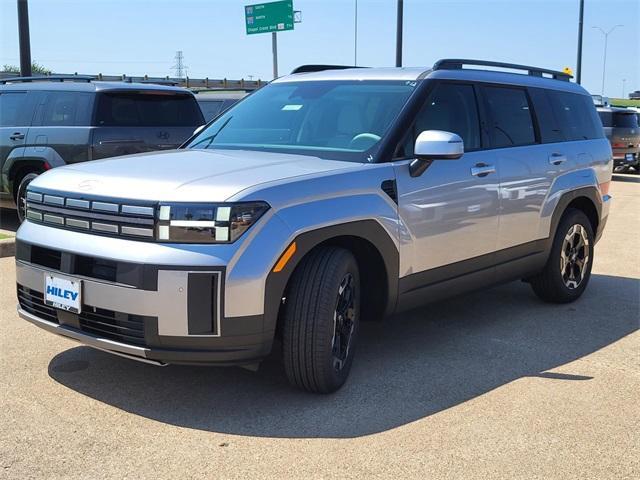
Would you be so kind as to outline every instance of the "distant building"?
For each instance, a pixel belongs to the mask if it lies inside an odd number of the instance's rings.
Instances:
[[[640,99],[640,90],[636,90],[636,91],[629,93],[629,99]]]

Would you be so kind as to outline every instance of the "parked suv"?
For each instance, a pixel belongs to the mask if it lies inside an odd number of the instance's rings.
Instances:
[[[206,122],[210,121],[236,103],[248,94],[244,92],[206,91],[197,91],[196,94],[196,99],[200,107]]]
[[[613,151],[614,163],[614,171],[622,173],[627,172],[630,167],[634,167],[636,172],[640,173],[640,127],[638,124],[638,114],[633,110],[624,108],[608,107],[602,107],[597,109],[598,113],[600,117],[607,137],[611,143]]]
[[[361,321],[384,318],[435,300],[506,281],[525,279],[542,300],[561,303],[578,299],[589,283],[596,241],[600,238],[609,213],[612,152],[589,94],[561,72],[484,61],[441,60],[431,69],[337,69],[305,67],[268,85],[228,110],[176,151],[130,156],[57,169],[35,179],[28,187],[26,220],[17,232],[17,286],[20,317],[47,330],[115,354],[157,365],[172,363],[256,366],[278,344],[290,383],[313,392],[331,392],[343,385],[352,364]],[[486,66],[524,70],[527,75],[469,68]]]
[[[18,212],[20,219],[24,219],[24,194],[26,185],[39,174],[54,167],[119,155],[176,148],[192,135],[195,128],[203,124],[204,119],[192,93],[182,88],[136,83],[92,81],[91,77],[72,76],[34,77],[22,79],[4,79],[0,83],[0,206],[12,208],[22,202]]]

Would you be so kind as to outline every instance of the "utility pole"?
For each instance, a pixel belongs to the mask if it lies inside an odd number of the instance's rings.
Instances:
[[[619,27],[623,27],[623,25],[619,24],[612,27],[612,28],[607,31],[603,30],[600,26],[594,26],[593,28],[598,30],[604,35],[605,39],[604,47],[603,64],[602,85],[601,94],[604,96],[606,69],[607,50],[608,44],[608,37],[615,29]]]
[[[278,78],[278,68],[277,47],[277,34],[274,30],[274,32],[272,32],[272,43],[273,65],[273,77],[274,79]]]
[[[584,0],[580,0],[579,16],[578,37],[577,62],[577,75],[576,80],[578,84],[581,84],[582,68],[582,57],[583,35],[584,6]]]
[[[403,0],[397,0],[397,21],[396,44],[396,67],[402,67],[402,60],[403,38]]]
[[[625,89],[626,79],[622,79],[622,96],[621,98],[625,99]]]
[[[18,25],[19,37],[20,63],[20,74],[24,77],[32,76],[30,42],[28,11],[28,4],[27,0],[17,0]]]

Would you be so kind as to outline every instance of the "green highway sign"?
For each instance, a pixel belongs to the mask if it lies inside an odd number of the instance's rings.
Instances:
[[[251,34],[266,33],[290,30],[294,30],[294,23],[293,0],[284,0],[267,3],[257,4],[245,6],[245,13],[246,33]]]

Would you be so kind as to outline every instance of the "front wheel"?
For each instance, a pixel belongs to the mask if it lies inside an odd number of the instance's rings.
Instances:
[[[20,180],[16,191],[16,195],[15,200],[19,222],[22,223],[26,217],[26,194],[27,188],[30,182],[36,178],[38,174],[34,172],[30,172],[23,176]]]
[[[530,279],[530,283],[535,293],[543,300],[556,303],[566,303],[574,301],[581,296],[589,282],[593,260],[594,235],[590,221],[582,211],[570,208],[564,215],[557,228],[550,255],[542,272]]]
[[[287,293],[283,321],[283,357],[285,370],[290,383],[297,387],[311,392],[330,393],[340,388],[347,379],[353,360],[358,331],[360,310],[360,282],[358,266],[354,257],[347,249],[336,247],[321,247],[304,258],[293,274]]]

